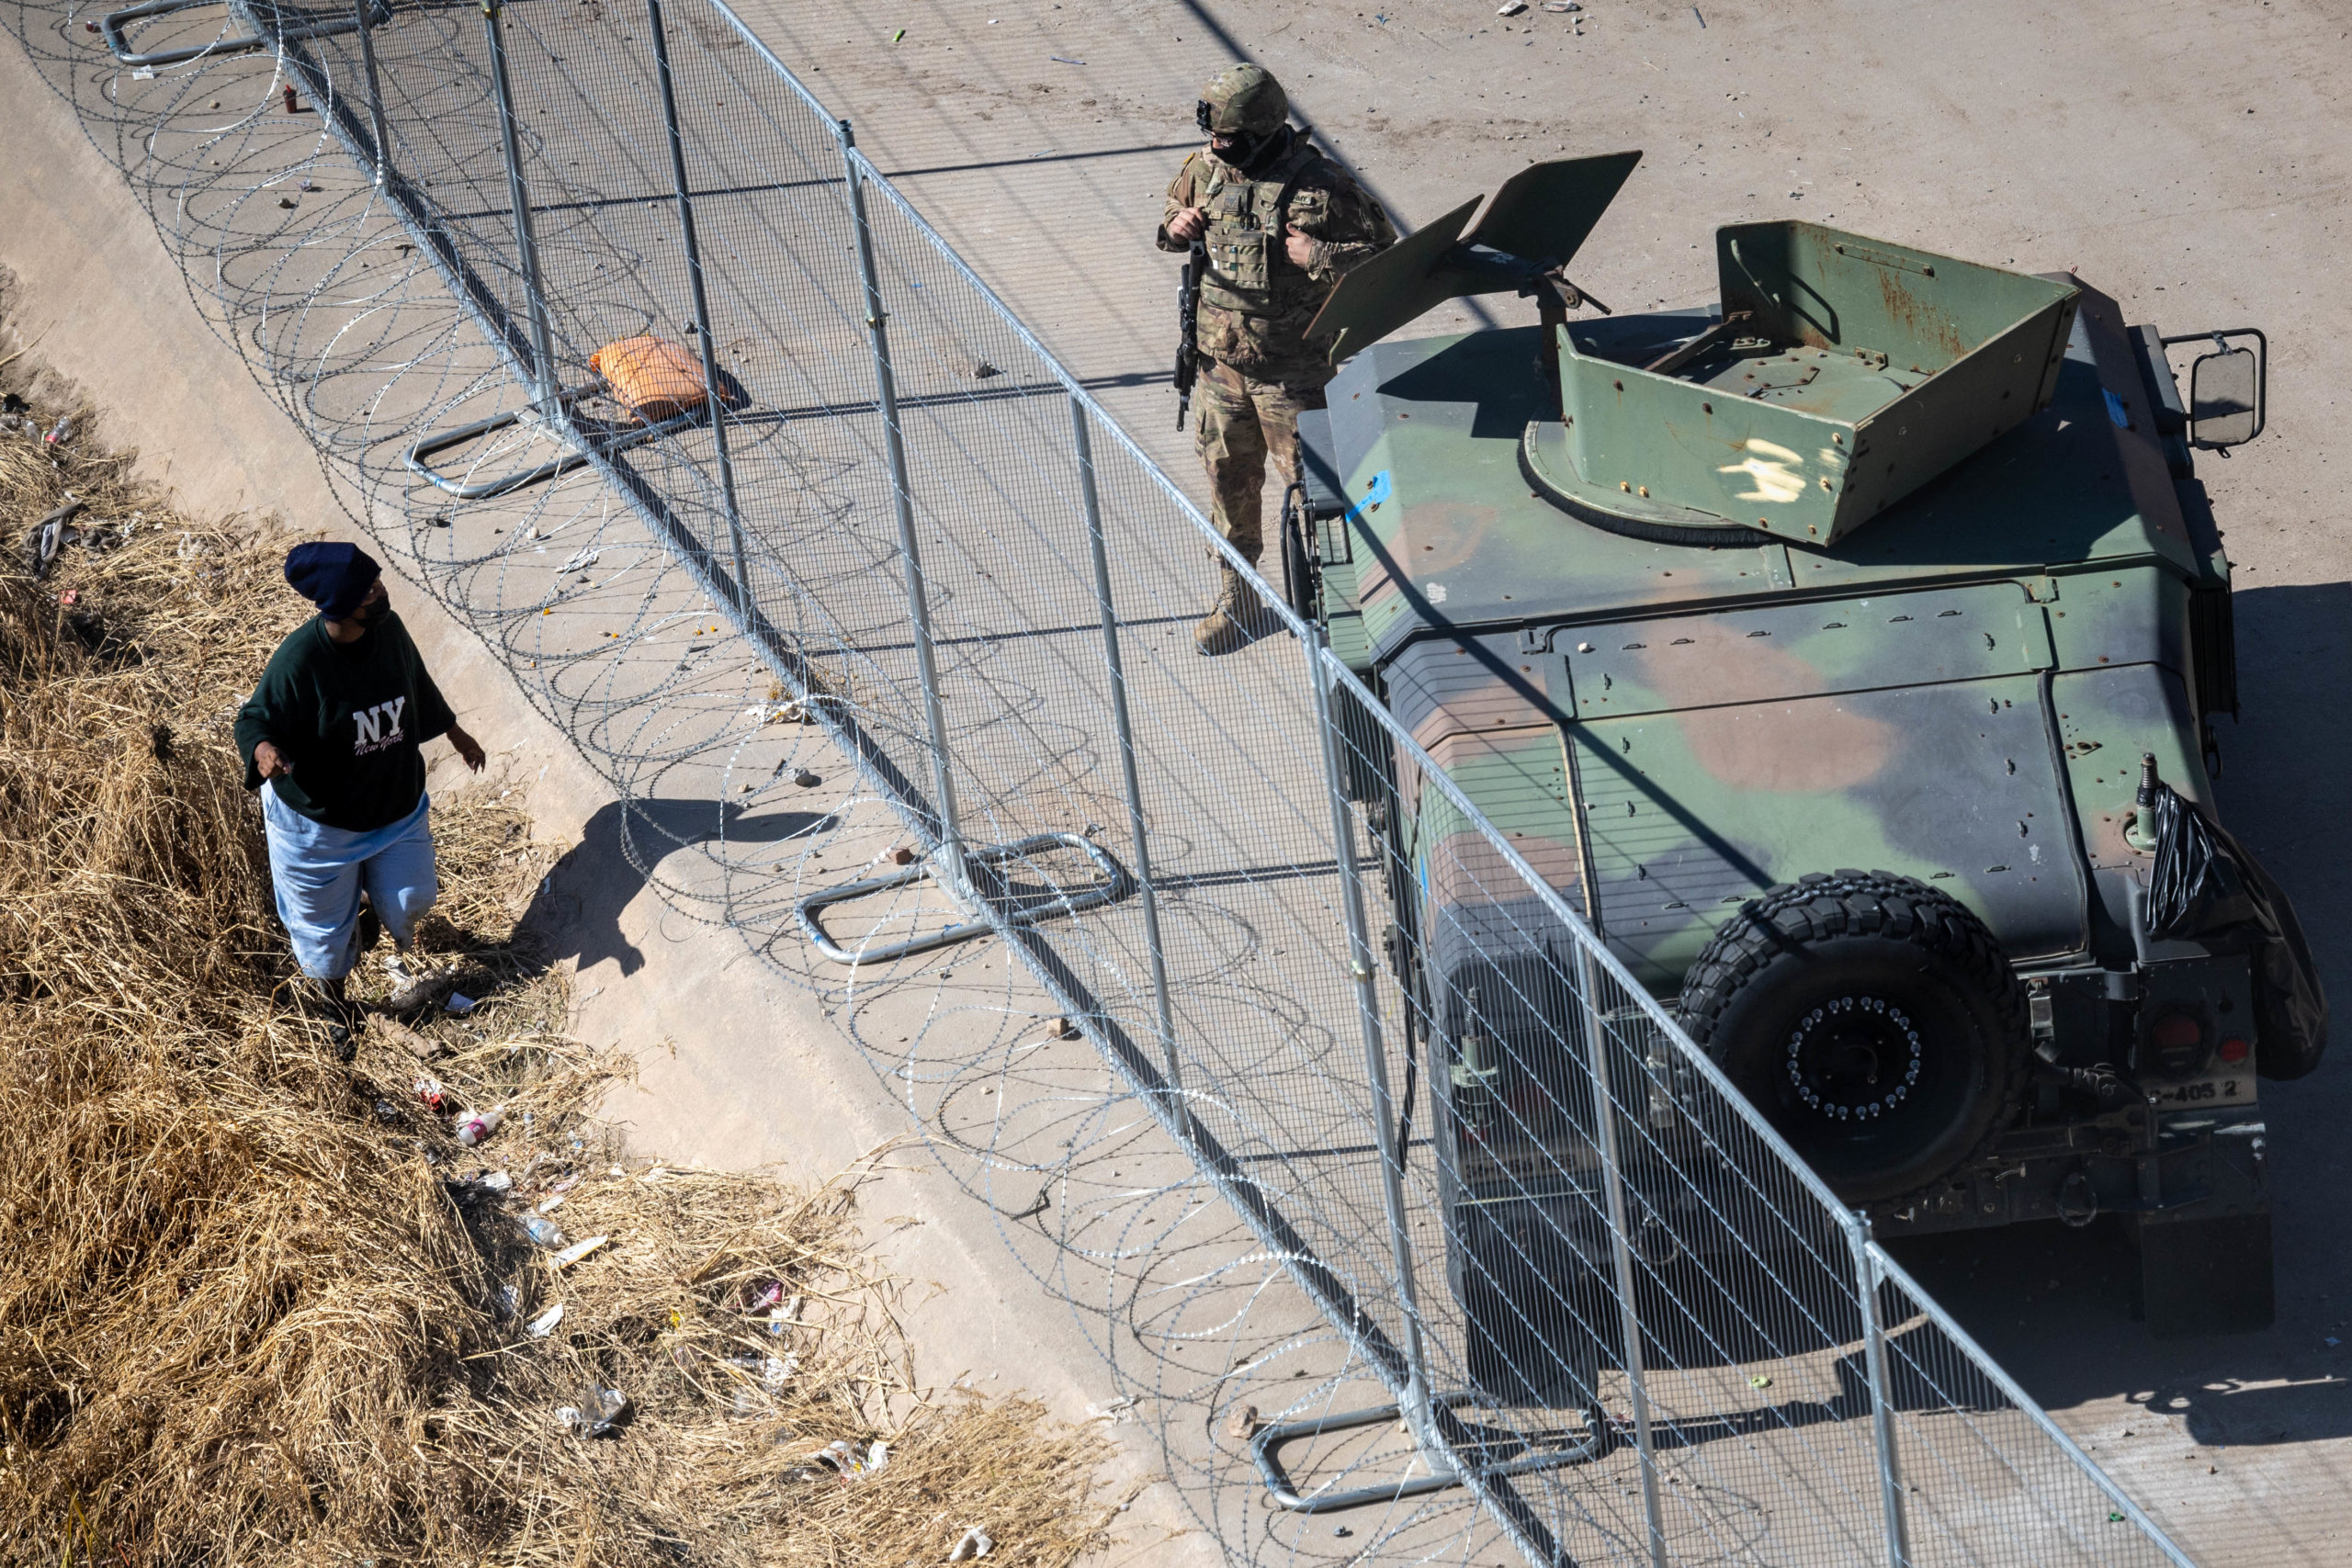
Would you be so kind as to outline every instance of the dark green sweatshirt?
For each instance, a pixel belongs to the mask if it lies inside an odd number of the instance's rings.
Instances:
[[[246,767],[245,787],[258,790],[262,781],[253,759],[257,743],[269,739],[293,766],[293,773],[275,780],[278,801],[299,813],[338,829],[365,832],[387,826],[413,812],[423,795],[425,772],[420,746],[451,728],[455,718],[396,614],[385,609],[357,641],[339,645],[326,632],[323,617],[315,617],[288,636],[273,655],[256,689],[238,713],[234,733]]]

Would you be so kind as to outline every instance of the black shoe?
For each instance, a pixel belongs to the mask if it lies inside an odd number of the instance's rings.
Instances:
[[[307,987],[319,1013],[322,1015],[329,1042],[334,1047],[338,1062],[348,1064],[356,1058],[356,1047],[355,1027],[357,1021],[356,1011],[347,998],[345,981],[342,976],[332,979],[311,978]]]

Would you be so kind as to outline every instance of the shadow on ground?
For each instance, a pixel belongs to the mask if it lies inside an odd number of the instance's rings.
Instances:
[[[614,801],[596,811],[583,826],[579,843],[557,863],[534,897],[524,923],[547,942],[549,961],[575,960],[579,971],[613,958],[625,976],[634,975],[645,963],[645,954],[622,931],[621,919],[665,857],[680,850],[714,843],[771,845],[820,833],[834,825],[830,813],[751,809],[710,797]]]

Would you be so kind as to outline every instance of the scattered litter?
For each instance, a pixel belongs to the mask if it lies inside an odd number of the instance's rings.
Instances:
[[[508,1171],[485,1171],[475,1179],[474,1185],[491,1192],[506,1192],[514,1187],[514,1179]]]
[[[535,1212],[539,1214],[549,1214],[563,1204],[565,1199],[563,1193],[558,1193],[553,1196],[547,1198],[537,1205]]]
[[[503,1109],[494,1108],[490,1111],[460,1118],[454,1130],[457,1140],[464,1146],[476,1146],[493,1134],[503,1119]]]
[[[62,415],[44,437],[44,441],[51,446],[61,446],[73,441],[78,428],[75,420],[70,415]]]
[[[1055,55],[1048,57],[1052,62],[1078,66],[1082,66],[1086,64],[1085,61]]]
[[[559,1303],[552,1306],[526,1325],[526,1331],[532,1337],[546,1338],[562,1319],[566,1311],[564,1303]]]
[[[134,80],[149,81],[156,78],[156,72],[151,67],[141,67],[134,70],[131,74]],[[291,93],[290,87],[287,90]]]
[[[296,88],[290,83],[284,85],[282,95],[285,112],[289,115],[298,113],[298,100]]]
[[[1498,6],[1497,13],[1500,17],[1513,17],[1524,13],[1528,8],[1527,0],[1504,0],[1504,4]]]
[[[1090,1403],[1087,1408],[1090,1418],[1104,1420],[1115,1424],[1130,1424],[1134,1421],[1135,1400],[1130,1396],[1122,1396],[1099,1405]]]
[[[1694,17],[1703,31],[1707,26],[1702,14],[1698,6],[1694,6],[1691,8]]]
[[[985,379],[1001,376],[1003,372],[987,361],[983,360],[977,363],[971,374],[974,379]]]
[[[2338,1337],[2330,1336],[2324,1338],[2324,1344],[2331,1348],[2340,1346],[2341,1340]]]
[[[901,41],[906,35],[907,29],[901,27],[893,34],[891,41],[894,45]]]
[[[1747,1380],[1750,1386],[1758,1389],[1770,1388],[1772,1381],[1769,1375],[1758,1374],[1751,1377]]]
[[[1544,10],[1555,14],[1572,14],[1580,12],[1583,8],[1577,0],[1546,0]]]
[[[951,1551],[948,1562],[960,1562],[987,1557],[994,1546],[993,1539],[977,1525],[968,1529]]]
[[[1231,1414],[1226,1427],[1226,1436],[1238,1441],[1247,1441],[1254,1438],[1260,1423],[1260,1413],[1255,1405],[1245,1404]]]
[[[437,1079],[428,1077],[424,1077],[415,1081],[413,1090],[418,1100],[428,1108],[437,1111],[443,1109],[447,1091]]]
[[[374,1112],[379,1121],[389,1125],[397,1124],[400,1119],[400,1111],[398,1107],[391,1100],[379,1098],[374,1103]]]
[[[1080,1036],[1080,1030],[1073,1021],[1066,1017],[1057,1017],[1053,1022],[1051,1037],[1059,1040],[1075,1040]]]
[[[862,1457],[848,1441],[836,1440],[814,1455],[813,1461],[829,1465],[846,1480],[877,1473],[886,1468],[888,1461],[888,1443],[881,1440],[875,1441]]]
[[[1334,1528],[1334,1537],[1344,1539],[1352,1536],[1353,1532],[1350,1527],[1340,1525]]]
[[[577,1243],[559,1253],[550,1261],[552,1267],[560,1271],[581,1260],[609,1243],[612,1239],[609,1235],[600,1235]]]
[[[520,1291],[515,1285],[506,1284],[500,1287],[496,1306],[498,1315],[503,1319],[514,1317],[520,1308]]]
[[[36,579],[43,577],[68,538],[67,524],[85,508],[85,502],[69,499],[66,502],[45,514],[35,524],[26,541],[26,558],[28,568]]]
[[[628,1410],[628,1397],[619,1390],[591,1384],[581,1392],[579,1404],[558,1407],[558,1419],[582,1437],[591,1438],[613,1433]]]
[[[770,1355],[763,1359],[762,1380],[763,1388],[772,1394],[780,1394],[787,1382],[797,1371],[798,1359],[797,1355],[780,1357]]]
[[[446,1010],[458,1015],[469,1014],[478,1004],[477,999],[453,991],[444,1003]]]
[[[583,547],[557,569],[559,575],[582,570],[597,561],[603,553],[601,547]]]
[[[524,1217],[521,1222],[523,1228],[534,1242],[543,1247],[560,1247],[564,1239],[561,1230],[553,1223],[537,1212]]]
[[[2108,1516],[2108,1522],[2112,1523],[2124,1522],[2125,1517],[2121,1512],[2111,1510]]]

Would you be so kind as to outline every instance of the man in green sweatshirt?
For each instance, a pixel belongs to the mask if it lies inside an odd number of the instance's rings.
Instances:
[[[277,906],[298,962],[325,1007],[331,1036],[348,1060],[352,1015],[345,981],[358,957],[362,895],[404,955],[418,920],[438,895],[421,745],[445,734],[469,769],[479,772],[486,761],[482,748],[459,727],[389,601],[377,562],[349,543],[310,543],[291,550],[284,567],[288,582],[321,611],[281,642],[234,723],[248,787],[260,791]],[[398,955],[386,964],[395,982],[394,1009],[417,1006],[430,992]]]

